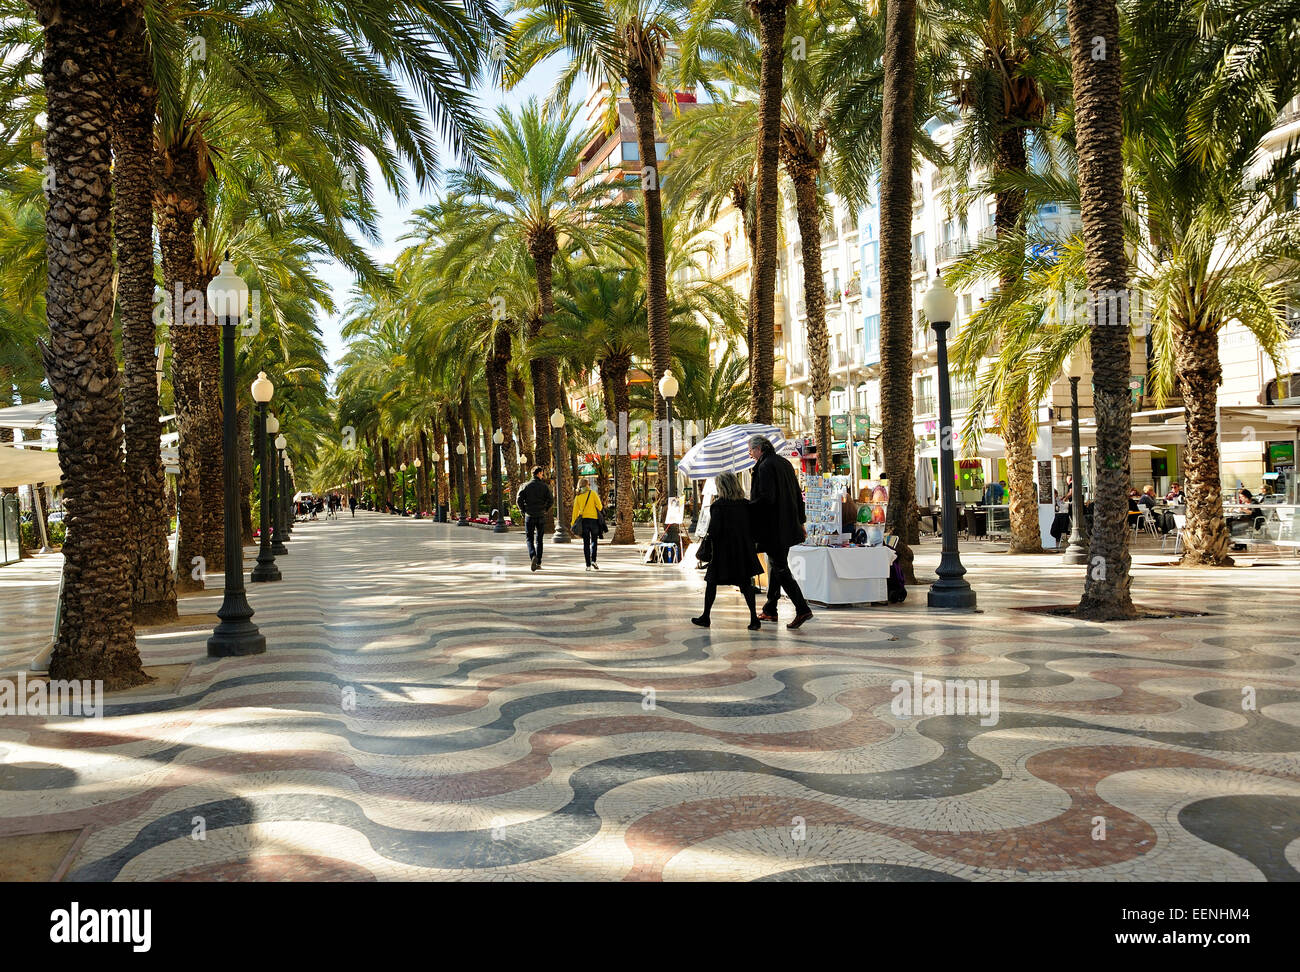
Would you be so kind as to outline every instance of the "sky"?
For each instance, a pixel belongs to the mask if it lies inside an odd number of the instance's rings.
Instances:
[[[362,243],[374,259],[384,263],[390,262],[405,246],[399,239],[407,232],[407,221],[414,210],[433,201],[438,191],[436,187],[424,191],[413,190],[404,202],[389,191],[376,169],[372,167],[369,173],[370,185],[374,188],[377,223],[383,238],[378,244]],[[346,344],[339,334],[340,323],[349,301],[355,278],[350,270],[331,260],[318,266],[321,277],[332,291],[337,313],[319,320],[327,358],[333,368],[344,352]],[[503,105],[515,110],[532,97],[542,100],[547,97],[559,70],[558,57],[539,65],[520,85],[510,92],[487,86],[477,89],[476,94],[485,115],[494,115],[497,107]],[[447,142],[441,142],[441,156],[445,169],[454,166],[457,158]],[[416,185],[408,170],[408,185]]]

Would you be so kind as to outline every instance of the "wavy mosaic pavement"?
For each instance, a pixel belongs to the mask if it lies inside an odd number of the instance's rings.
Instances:
[[[1288,605],[1300,568],[1251,568],[1254,597],[1235,598],[1242,575],[1139,566],[1134,588],[1170,607],[1213,606],[1208,616],[1101,626],[1014,609],[1070,601],[1078,578],[1052,559],[966,554],[984,611],[972,616],[927,613],[922,587],[902,606],[822,611],[802,630],[746,631],[740,597],[723,592],[710,630],[690,626],[701,594],[679,568],[642,566],[630,550],[603,548],[600,574],[583,572],[580,547],[549,545],[543,571],[529,572],[522,537],[368,514],[302,526],[281,565],[285,581],[249,590],[270,650],[262,656],[207,660],[201,623],[148,631],[139,640],[147,666],[189,665],[179,685],[109,697],[103,720],[0,718],[0,839],[54,831],[82,831],[67,876],[74,880],[761,880],[765,881],[1300,880],[1300,645]],[[895,682],[918,677],[998,686],[997,714],[897,711]],[[40,637],[33,591],[0,585],[0,631],[16,632],[0,659],[11,672],[27,658],[21,639]],[[220,603],[216,592],[184,601],[183,614],[210,615]],[[938,549],[923,547],[918,570],[932,569]]]

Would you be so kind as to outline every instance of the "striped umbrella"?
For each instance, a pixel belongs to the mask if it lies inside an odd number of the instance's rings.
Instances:
[[[743,424],[730,426],[714,431],[686,452],[678,464],[678,469],[690,479],[708,479],[725,472],[739,473],[752,467],[755,461],[748,455],[748,443],[751,437],[759,434],[771,441],[778,454],[790,452],[791,446],[775,426],[760,424]]]

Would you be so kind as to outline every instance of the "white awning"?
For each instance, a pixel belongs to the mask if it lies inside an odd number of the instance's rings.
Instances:
[[[32,451],[15,448],[7,444],[0,444],[0,488],[9,488],[41,483],[56,485],[61,479],[61,472],[57,453]]]
[[[23,429],[54,429],[55,404],[51,402],[34,402],[0,409],[0,428]]]

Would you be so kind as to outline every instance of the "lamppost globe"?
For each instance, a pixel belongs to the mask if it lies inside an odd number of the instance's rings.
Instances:
[[[278,434],[274,443],[277,450],[283,452],[287,446],[287,440],[283,434]],[[288,465],[288,461],[286,456],[286,468]]]
[[[257,378],[252,382],[250,390],[253,400],[259,404],[264,404],[270,401],[273,395],[274,389],[273,383],[268,380],[265,372],[259,372]]]
[[[552,413],[549,420],[552,428],[558,430],[564,428],[565,424],[565,418],[561,409],[557,407]]]
[[[936,322],[944,322],[951,323],[955,317],[957,305],[957,296],[944,282],[941,276],[936,276],[933,280],[930,287],[922,297],[922,308],[928,321],[932,324]]]
[[[496,429],[493,434],[492,441],[499,446],[503,443],[504,439],[503,433],[501,429]]]
[[[417,458],[413,460],[413,464],[414,468],[420,468],[422,464],[421,458]]]
[[[679,390],[679,384],[677,380],[670,371],[666,370],[658,383],[658,388],[661,396],[666,399],[670,399],[675,398]]]
[[[268,414],[267,421],[267,434],[273,436],[279,433],[279,424],[278,420],[274,414]]]
[[[234,318],[241,318],[246,315],[249,301],[249,290],[246,283],[237,273],[234,264],[227,259],[220,264],[218,275],[211,280],[206,291],[208,305],[218,320]]]
[[[403,462],[398,467],[401,472],[405,471],[407,467],[407,463]]]
[[[457,444],[456,449],[456,453],[460,456],[464,456],[467,451],[465,444],[462,442]]]
[[[814,410],[815,415],[819,417],[828,417],[831,412],[831,405],[828,397],[823,397],[815,403]]]

